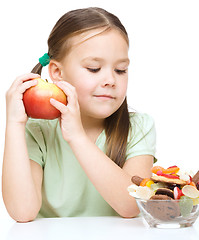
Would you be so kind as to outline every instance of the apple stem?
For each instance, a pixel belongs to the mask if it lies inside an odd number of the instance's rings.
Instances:
[[[47,81],[49,80],[45,79],[46,82],[49,82]]]

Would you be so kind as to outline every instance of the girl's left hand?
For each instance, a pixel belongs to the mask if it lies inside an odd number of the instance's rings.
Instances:
[[[66,94],[68,103],[65,105],[58,101],[52,98],[50,99],[50,103],[61,112],[60,123],[62,134],[64,139],[70,144],[70,142],[75,141],[81,134],[85,134],[82,124],[81,120],[80,111],[77,94],[75,89],[72,85],[67,82],[63,81],[60,81],[55,83],[58,87],[62,89],[65,94]]]

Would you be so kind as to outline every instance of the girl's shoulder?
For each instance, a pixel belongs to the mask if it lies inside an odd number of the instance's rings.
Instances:
[[[128,159],[135,156],[142,155],[150,155],[155,156],[156,137],[156,133],[154,121],[152,117],[149,114],[145,113],[141,113],[135,112],[137,113],[130,113],[130,122],[131,124],[127,142],[127,159]]]
[[[147,135],[149,136],[150,135],[155,137],[156,133],[154,120],[151,115],[150,115],[146,113],[134,112],[135,113],[130,113],[130,129],[129,133],[128,140],[132,139],[136,140],[137,139],[138,141]]]
[[[131,127],[135,127],[138,126],[142,128],[142,129],[145,128],[152,127],[154,124],[154,120],[151,115],[147,114],[148,113],[134,112],[130,112],[129,117],[130,115],[130,119]]]

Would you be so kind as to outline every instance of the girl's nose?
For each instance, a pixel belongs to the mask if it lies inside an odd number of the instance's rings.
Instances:
[[[106,86],[114,87],[116,83],[115,74],[115,72],[110,70],[111,71],[107,71],[106,75],[104,77],[103,86],[105,86],[108,87]]]

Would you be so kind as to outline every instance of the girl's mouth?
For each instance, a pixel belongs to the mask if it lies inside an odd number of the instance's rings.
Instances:
[[[106,94],[102,95],[93,95],[96,97],[100,99],[114,99],[116,98],[110,95],[104,95]]]

